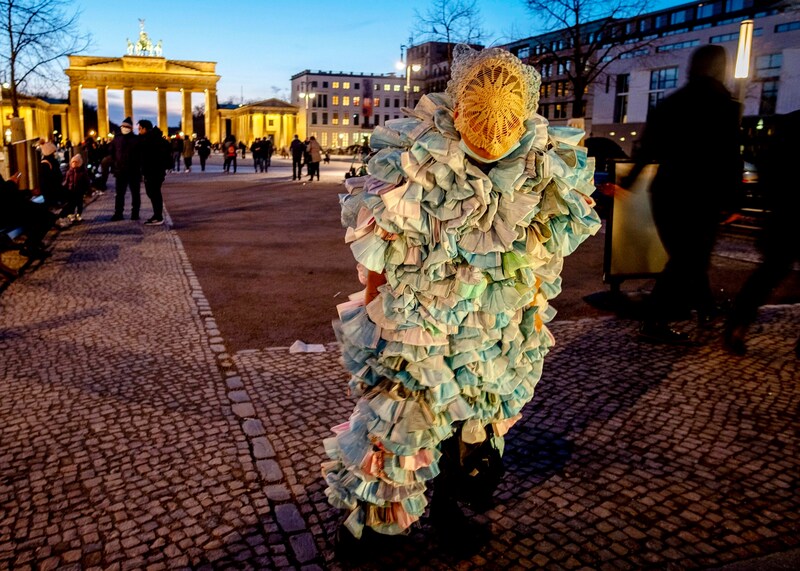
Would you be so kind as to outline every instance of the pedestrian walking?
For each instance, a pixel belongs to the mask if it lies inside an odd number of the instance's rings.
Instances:
[[[797,186],[794,162],[800,154],[800,109],[776,119],[775,133],[757,160],[759,183],[762,187],[768,213],[759,243],[763,255],[762,262],[748,279],[736,297],[725,328],[724,341],[726,348],[733,353],[740,355],[746,354],[746,338],[749,327],[756,319],[759,307],[763,305],[772,291],[791,272],[794,262],[800,262],[800,241],[797,236],[796,225],[796,216],[800,209],[800,193]],[[800,359],[800,334],[795,347],[796,354]]]
[[[179,134],[174,136],[171,142],[173,165],[174,165],[170,172],[181,173],[181,165],[183,153],[183,139]]]
[[[140,120],[138,124],[140,140],[141,171],[143,176],[146,193],[152,204],[153,215],[145,221],[145,225],[163,225],[163,208],[162,187],[167,170],[171,167],[171,160],[172,156],[170,143],[163,136],[162,131],[148,120]]]
[[[296,133],[290,145],[290,151],[292,158],[292,174],[293,172],[292,180],[300,180],[301,178],[302,164],[305,152],[305,145],[299,138]]]
[[[718,45],[703,45],[692,54],[687,84],[665,99],[650,113],[631,173],[621,184],[628,189],[646,164],[654,162],[659,165],[650,189],[654,222],[668,256],[665,268],[658,276],[645,310],[645,318],[639,330],[640,337],[646,341],[679,344],[692,342],[687,334],[673,330],[668,324],[695,309],[701,324],[715,318],[717,311],[708,276],[708,267],[719,224],[734,207],[741,178],[742,166],[739,150],[739,106],[725,86],[727,61],[725,49]],[[694,141],[703,146],[701,150],[689,149],[686,141]]]
[[[194,152],[194,142],[191,137],[191,136],[187,134],[184,140],[182,156],[184,161],[185,168],[185,172],[187,173],[191,172],[192,165],[193,161]]]
[[[268,169],[271,165],[271,157],[274,152],[275,147],[272,136],[270,134],[263,143],[263,150],[265,162],[265,168]]]
[[[592,171],[577,144],[584,134],[553,126],[537,113],[541,75],[508,52],[494,47],[478,52],[462,45],[456,47],[447,94],[426,94],[399,131],[389,127],[372,137],[373,146],[386,150],[371,157],[368,177],[347,179],[341,214],[356,261],[367,269],[365,299],[354,298],[338,307],[340,320],[335,326],[352,392],[360,397],[348,421],[336,427],[323,446],[330,460],[323,465],[329,503],[346,511],[336,547],[342,556],[357,555],[388,535],[402,535],[426,512],[426,489],[434,478],[430,520],[443,545],[463,555],[480,548],[488,531],[467,519],[458,502],[468,502],[475,510],[487,510],[502,475],[503,436],[521,416],[521,408],[531,399],[542,369],[542,360],[555,341],[545,325],[555,315],[547,301],[559,293],[562,259],[601,226],[592,206]],[[435,179],[450,200],[431,203],[408,175],[419,181]],[[558,168],[540,168],[559,155]]]
[[[224,161],[223,168],[224,172],[230,172],[231,168],[233,169],[233,173],[236,173],[237,167],[237,149],[235,141],[227,139],[223,145]]]
[[[311,136],[307,145],[306,146],[306,152],[308,160],[308,169],[309,181],[313,180],[314,176],[316,175],[318,182],[320,175],[320,163],[322,159],[322,150],[320,145],[316,140],[315,136]]]
[[[115,191],[115,211],[111,221],[118,221],[123,219],[126,192],[129,188],[131,195],[131,220],[139,220],[139,214],[141,202],[140,187],[141,175],[137,144],[137,137],[132,131],[132,121],[130,117],[126,117],[121,124],[120,133],[113,139],[112,148],[112,153],[114,161]]]
[[[201,172],[205,172],[206,162],[211,153],[211,144],[209,139],[205,136],[200,138],[197,144],[197,150],[201,168]]]

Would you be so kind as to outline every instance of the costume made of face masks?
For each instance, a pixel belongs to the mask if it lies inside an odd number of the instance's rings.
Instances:
[[[544,357],[555,342],[546,325],[556,313],[548,302],[560,292],[563,259],[601,226],[593,207],[593,162],[578,143],[583,133],[548,126],[547,120],[535,114],[541,77],[503,49],[476,51],[458,46],[447,92],[424,95],[408,117],[389,121],[373,131],[368,176],[347,179],[341,201],[345,237],[358,263],[387,279],[367,305],[362,291],[338,306],[339,320],[335,326],[351,391],[360,398],[349,420],[335,428],[323,445],[330,460],[322,465],[329,503],[348,512],[344,525],[359,538],[365,525],[383,534],[402,534],[425,512],[427,483],[439,474],[443,440],[453,437],[470,446],[486,441],[502,454],[505,434],[520,417],[541,375]]]

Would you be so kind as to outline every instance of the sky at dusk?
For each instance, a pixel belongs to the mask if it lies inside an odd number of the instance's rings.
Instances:
[[[163,0],[77,0],[72,5],[80,10],[79,26],[92,34],[93,44],[83,55],[118,57],[126,54],[126,40],[136,41],[139,33],[139,19],[145,19],[145,29],[153,43],[163,41],[163,58],[217,62],[219,102],[256,101],[272,97],[288,98],[291,76],[305,69],[362,73],[392,73],[400,56],[400,44],[407,44],[414,25],[416,10],[423,13],[431,4],[430,0],[408,0],[363,2],[304,0],[297,2],[279,2],[260,0],[209,1]],[[477,0],[488,46],[545,32],[540,22],[534,19],[522,0]],[[156,93],[134,92],[134,119],[155,118]],[[109,91],[109,118],[118,124],[122,118],[121,92]],[[169,93],[168,98],[169,125],[178,125],[180,110],[179,93]],[[663,0],[654,5],[660,8],[678,5],[686,2]],[[85,90],[85,99],[96,102],[96,91]],[[202,104],[202,94],[194,94],[193,105]]]

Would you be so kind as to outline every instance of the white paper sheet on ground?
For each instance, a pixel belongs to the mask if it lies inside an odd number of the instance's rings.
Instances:
[[[321,344],[307,344],[299,340],[297,340],[290,346],[289,351],[291,353],[316,353],[325,352],[325,347]]]

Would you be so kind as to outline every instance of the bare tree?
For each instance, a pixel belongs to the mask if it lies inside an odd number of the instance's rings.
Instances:
[[[439,41],[448,43],[448,64],[452,64],[452,43],[458,43],[475,44],[484,41],[485,33],[480,24],[480,15],[476,0],[434,0],[423,15],[415,9],[415,14],[417,21],[413,33],[423,41]]]
[[[79,11],[71,11],[73,3],[67,0],[0,0],[0,61],[7,72],[14,118],[19,116],[19,90],[32,83],[45,84],[52,83],[63,69],[58,63],[64,56],[84,51],[90,44],[90,34],[80,32],[78,24]]]
[[[538,68],[549,64],[557,67],[571,84],[574,101],[572,108],[572,118],[582,118],[585,113],[585,97],[587,88],[601,76],[610,64],[627,54],[635,52],[651,41],[646,40],[630,43],[624,42],[640,31],[626,28],[627,20],[645,13],[650,7],[650,0],[525,0],[534,17],[543,18],[550,31],[556,32],[557,40],[542,44],[540,50],[528,60]]]

